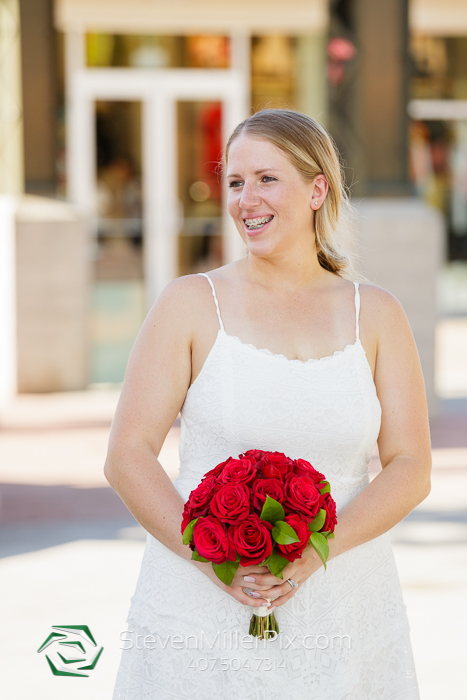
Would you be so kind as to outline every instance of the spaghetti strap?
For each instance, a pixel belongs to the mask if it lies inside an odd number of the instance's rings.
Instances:
[[[355,288],[355,298],[356,320],[356,340],[359,340],[359,322],[360,304],[360,300],[359,283],[358,282],[354,282]]]
[[[214,285],[210,277],[205,273],[196,273],[203,276],[207,278],[211,287],[212,292],[215,303],[217,314],[219,321],[220,327],[224,332],[224,326],[221,318],[218,301],[217,298]]]

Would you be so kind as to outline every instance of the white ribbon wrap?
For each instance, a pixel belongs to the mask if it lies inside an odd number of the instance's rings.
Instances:
[[[261,617],[265,617],[269,615],[270,613],[270,608],[266,606],[260,606],[262,607],[257,607],[253,608],[253,614],[256,616]],[[265,599],[269,601],[267,602],[272,602],[273,599],[269,599]]]

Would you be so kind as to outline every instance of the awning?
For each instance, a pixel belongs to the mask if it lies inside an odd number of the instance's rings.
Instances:
[[[410,23],[411,29],[419,34],[438,36],[467,36],[467,0],[411,0],[410,5]]]
[[[202,33],[216,33],[247,32],[261,35],[266,33],[307,34],[324,33],[328,23],[328,4],[327,0],[217,0],[55,0],[55,27],[64,32],[81,31],[95,31],[109,33],[143,33],[180,35]]]

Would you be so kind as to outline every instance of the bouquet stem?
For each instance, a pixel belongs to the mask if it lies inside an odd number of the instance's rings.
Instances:
[[[279,626],[275,617],[274,612],[268,614],[268,608],[265,606],[254,609],[255,610],[250,621],[249,634],[262,640],[275,639],[279,632]]]

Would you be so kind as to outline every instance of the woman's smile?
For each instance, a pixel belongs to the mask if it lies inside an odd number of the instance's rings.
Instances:
[[[268,215],[258,216],[253,217],[247,217],[243,219],[245,226],[246,231],[248,236],[253,236],[263,232],[272,221],[274,219],[274,215]]]

